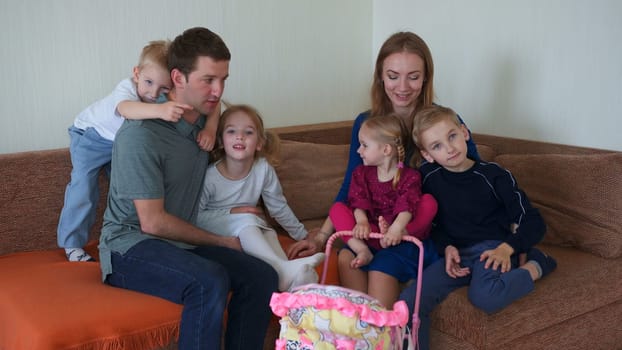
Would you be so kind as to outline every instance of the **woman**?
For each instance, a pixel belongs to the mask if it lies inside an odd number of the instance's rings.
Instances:
[[[411,32],[399,32],[390,36],[383,44],[377,56],[371,92],[371,110],[359,114],[353,124],[348,166],[341,188],[335,201],[346,202],[352,171],[363,162],[357,151],[360,145],[358,135],[361,125],[367,118],[394,113],[401,118],[407,130],[412,130],[414,116],[419,109],[433,104],[434,94],[433,86],[434,66],[430,50],[422,38]],[[396,284],[384,282],[395,278],[372,266],[366,271],[350,267],[350,261],[355,258],[351,250],[343,249],[339,254],[339,273],[342,286],[372,294],[375,288],[381,288],[397,298],[400,290],[386,291],[386,286]],[[327,239],[335,228],[328,217],[319,229],[311,232],[308,238],[292,245],[287,252],[289,258],[311,255],[321,250]],[[432,196],[424,196],[414,214],[419,230],[429,231],[432,220],[436,212],[436,202]],[[410,137],[406,150],[406,159],[418,158],[419,154]],[[479,160],[475,145],[470,137],[468,147],[468,157]],[[435,250],[431,247],[426,250],[426,264],[436,258]],[[415,246],[406,242],[389,249],[410,249],[401,246]],[[361,280],[362,275],[367,282],[362,285],[355,282]],[[412,263],[409,268],[416,267],[416,254]],[[409,166],[414,166],[412,161]]]

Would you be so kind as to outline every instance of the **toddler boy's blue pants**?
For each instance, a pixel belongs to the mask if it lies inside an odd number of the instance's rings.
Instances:
[[[94,128],[88,128],[84,130],[71,126],[69,130],[70,140],[70,152],[72,165],[71,178],[66,188],[63,208],[61,212],[57,232],[57,241],[60,248],[82,248],[87,243],[89,232],[95,221],[97,205],[99,198],[99,188],[98,181],[100,169],[104,168],[108,176],[110,175],[110,166],[113,142],[100,136]]]

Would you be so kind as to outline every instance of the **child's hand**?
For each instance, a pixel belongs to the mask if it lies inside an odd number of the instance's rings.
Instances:
[[[366,223],[357,223],[354,227],[352,231],[353,237],[360,239],[369,239],[370,227],[368,222],[364,222]]]
[[[500,272],[503,273],[510,271],[511,267],[511,262],[510,258],[514,251],[512,247],[506,243],[502,243],[496,248],[491,250],[487,250],[483,252],[480,256],[480,261],[487,260],[484,267],[487,269],[491,267],[495,270],[500,267]]]
[[[380,241],[381,248],[386,248],[386,247],[398,245],[402,240],[403,235],[407,233],[404,229],[393,224],[393,225],[389,226],[386,232],[383,237]]]
[[[212,150],[214,148],[215,142],[215,132],[213,132],[209,129],[208,128],[204,128],[198,133],[197,138],[197,142],[201,150],[208,152]]]
[[[445,248],[445,256],[446,272],[449,276],[453,278],[457,278],[467,276],[470,272],[469,268],[465,267],[461,267],[460,263],[461,259],[458,250],[453,246],[450,245]]]
[[[194,110],[191,106],[186,104],[182,104],[172,101],[168,101],[158,105],[160,108],[159,118],[165,120],[165,121],[176,122],[182,117],[185,111]]]

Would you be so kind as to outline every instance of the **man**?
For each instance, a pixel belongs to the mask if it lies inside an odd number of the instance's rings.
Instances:
[[[178,103],[175,110],[182,118],[176,123],[156,119],[139,121],[126,121],[117,133],[112,158],[112,170],[109,196],[99,248],[103,279],[108,284],[157,296],[183,305],[179,342],[179,349],[220,349],[223,313],[231,290],[225,341],[225,349],[261,349],[270,317],[269,298],[277,287],[277,273],[265,262],[242,253],[239,238],[216,235],[193,226],[203,177],[208,163],[208,154],[201,151],[196,141],[196,135],[205,125],[207,116],[218,107],[228,73],[230,54],[228,48],[219,36],[205,28],[193,28],[185,31],[172,42],[168,56],[168,64],[174,86],[167,98]]]

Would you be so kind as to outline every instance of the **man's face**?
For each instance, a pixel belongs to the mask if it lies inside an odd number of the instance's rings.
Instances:
[[[210,57],[204,56],[200,56],[197,60],[196,65],[196,69],[189,74],[187,80],[182,77],[180,86],[176,85],[177,94],[179,101],[190,105],[197,111],[202,114],[207,115],[211,113],[218,104],[224,91],[225,83],[228,76],[229,61],[224,60],[216,61]]]

